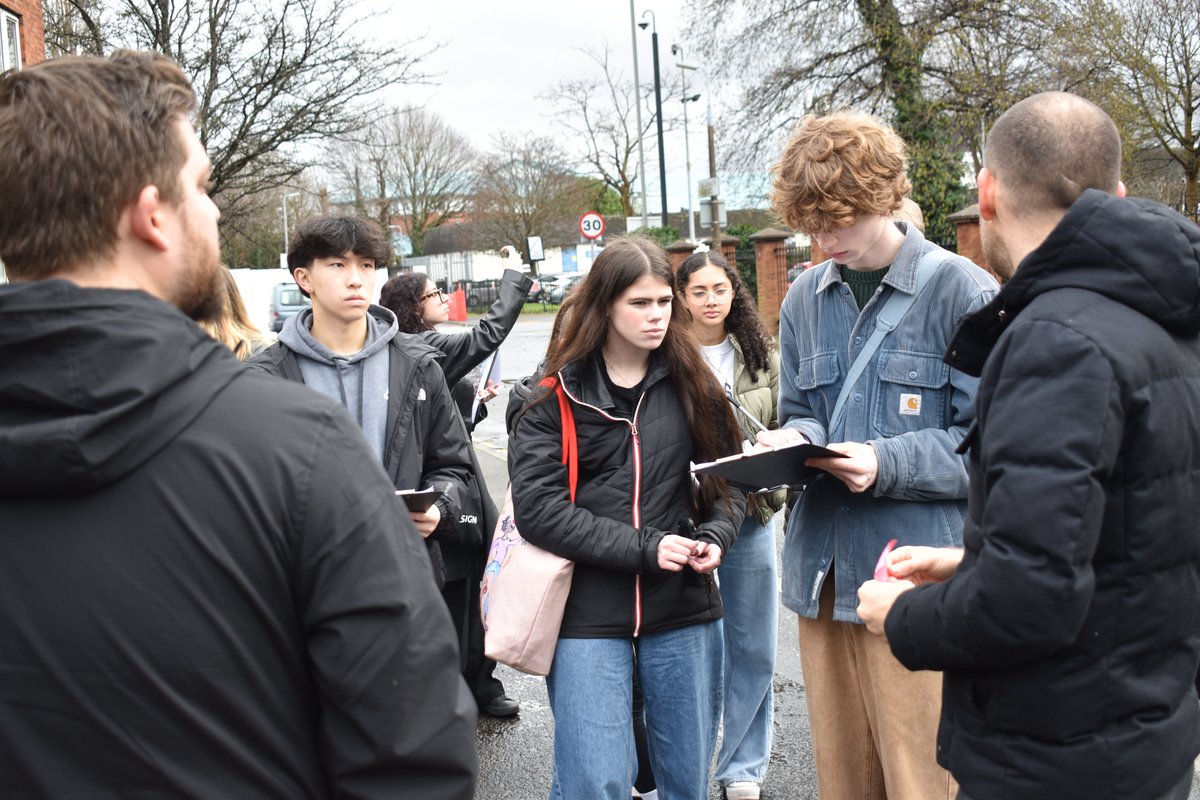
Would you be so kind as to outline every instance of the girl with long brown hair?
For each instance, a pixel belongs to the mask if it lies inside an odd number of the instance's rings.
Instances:
[[[665,251],[647,240],[624,238],[606,245],[578,290],[560,340],[547,358],[543,374],[566,393],[574,416],[579,458],[578,484],[572,502],[562,451],[560,412],[549,386],[516,414],[509,442],[509,465],[515,516],[526,540],[575,562],[574,576],[547,685],[555,726],[554,783],[550,797],[629,798],[633,779],[632,678],[636,668],[644,694],[652,766],[663,796],[685,800],[707,800],[707,779],[719,721],[722,664],[721,597],[711,574],[733,542],[744,511],[744,499],[721,482],[706,478],[694,484],[688,465],[737,452],[740,437],[724,393],[705,363],[674,290]]]

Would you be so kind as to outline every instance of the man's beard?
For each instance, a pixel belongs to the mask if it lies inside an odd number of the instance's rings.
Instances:
[[[186,238],[183,270],[180,276],[174,304],[196,322],[216,322],[221,316],[225,307],[224,293],[225,289],[221,272],[220,254],[217,245],[194,229],[185,215],[183,221]]]
[[[980,219],[980,237],[983,254],[989,267],[1003,282],[1011,278],[1015,270],[1009,253],[1002,239],[993,233],[990,222]]]

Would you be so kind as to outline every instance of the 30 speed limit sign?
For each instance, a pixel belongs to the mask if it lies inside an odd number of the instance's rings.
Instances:
[[[603,234],[605,230],[605,222],[602,216],[596,212],[587,212],[579,219],[579,229],[583,237],[592,240],[600,238]]]

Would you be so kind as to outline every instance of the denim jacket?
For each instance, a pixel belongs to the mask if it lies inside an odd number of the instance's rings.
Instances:
[[[966,506],[967,474],[964,459],[955,451],[973,420],[977,379],[949,367],[942,358],[959,319],[989,303],[998,290],[991,276],[964,258],[948,254],[895,330],[886,336],[846,401],[843,435],[834,440],[871,443],[879,460],[875,487],[861,494],[852,493],[841,481],[825,472],[810,482],[790,516],[783,555],[783,603],[804,617],[817,618],[820,589],[831,568],[836,570],[834,620],[858,622],[856,589],[871,576],[886,541],[896,537],[901,545],[960,546]],[[782,427],[797,429],[816,445],[830,442],[827,423],[850,365],[873,332],[878,314],[893,291],[914,293],[919,257],[936,248],[913,227],[897,222],[906,237],[880,287],[861,312],[832,260],[809,269],[794,282],[783,303],[780,321],[781,376],[779,418]]]

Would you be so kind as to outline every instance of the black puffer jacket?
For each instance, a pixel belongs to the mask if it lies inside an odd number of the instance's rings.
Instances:
[[[522,536],[539,547],[575,561],[574,575],[560,635],[572,638],[614,638],[657,632],[722,618],[721,598],[711,575],[664,572],[657,566],[657,547],[664,533],[679,532],[690,516],[692,446],[688,426],[664,362],[657,353],[652,356],[637,416],[632,422],[609,414],[614,406],[596,359],[570,364],[558,374],[573,405],[579,453],[579,476],[575,503],[570,502],[566,467],[562,462],[561,422],[558,403],[551,397],[521,413],[517,410],[528,395],[514,392],[509,411],[514,423],[509,442],[509,468],[515,516]],[[728,503],[719,503],[710,518],[697,524],[694,538],[717,544],[726,553],[733,542],[744,513],[744,496],[737,492]]]
[[[977,800],[1129,800],[1158,796],[1179,780],[1200,750],[1200,709],[1193,686],[1200,650],[1200,273],[1200,230],[1162,205],[1085,192],[1043,244],[1026,258],[995,301],[963,322],[946,357],[952,366],[980,376],[977,426],[968,434],[970,481],[969,516],[964,529],[965,558],[955,578],[901,595],[885,623],[896,656],[909,668],[946,670],[938,758]]]
[[[487,415],[487,405],[480,403],[475,420],[469,418],[475,398],[475,388],[468,375],[504,342],[520,315],[533,279],[517,271],[509,269],[504,272],[499,289],[499,295],[486,314],[468,332],[447,334],[436,330],[421,331],[420,335],[425,342],[439,351],[438,360],[469,435]],[[469,451],[472,464],[472,477],[478,497],[478,513],[479,543],[460,539],[440,541],[447,579],[466,578],[478,579],[482,571],[484,557],[498,518],[498,512],[492,500],[473,447]]]
[[[499,347],[507,337],[519,317],[533,279],[515,270],[507,269],[504,273],[499,288],[498,298],[472,329],[464,333],[446,333],[436,330],[421,331],[421,335],[425,342],[444,354],[440,361],[447,384],[454,386]]]
[[[437,502],[442,520],[433,535],[426,540],[437,578],[444,581],[464,577],[447,571],[437,543],[444,541],[479,547],[482,541],[479,519],[480,504],[478,490],[471,478],[472,460],[469,441],[436,359],[439,354],[416,336],[397,332],[389,345],[389,389],[384,461],[384,469],[397,489],[422,489],[432,485],[444,490]],[[281,343],[277,343],[249,361],[251,365],[274,375],[302,383],[303,379],[295,352]]]
[[[0,667],[0,798],[306,798],[471,798],[475,768],[475,705],[460,676],[454,632],[416,532],[354,422],[340,406],[301,386],[287,384],[248,369],[176,309],[141,292],[84,288],[56,280],[0,286]]]

